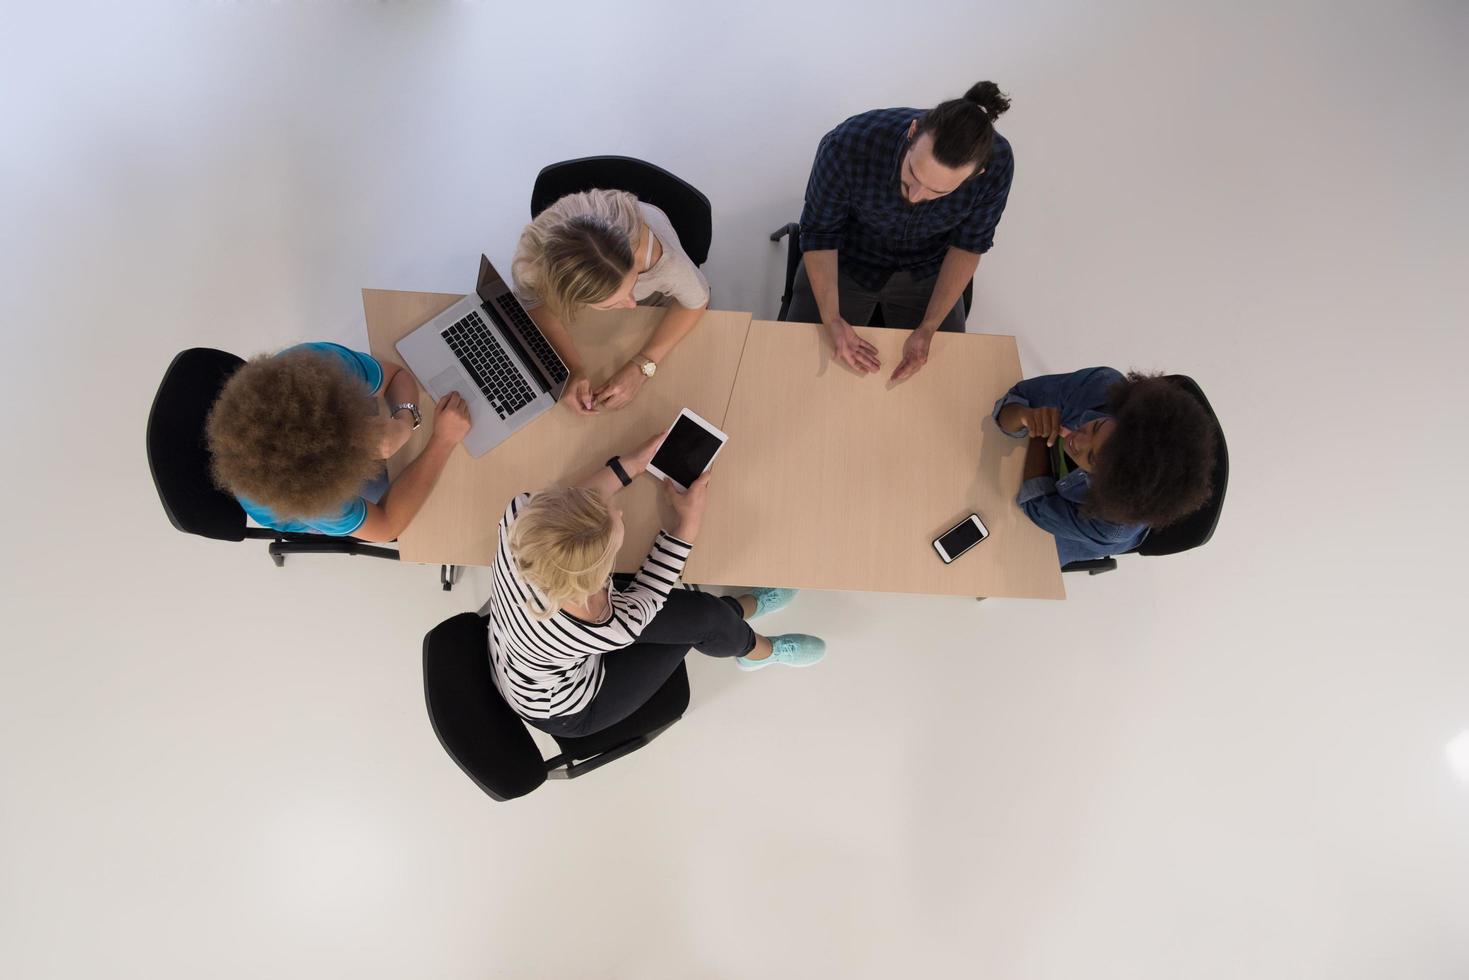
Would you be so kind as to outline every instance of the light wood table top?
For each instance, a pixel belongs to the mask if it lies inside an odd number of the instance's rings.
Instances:
[[[558,405],[478,460],[457,449],[431,496],[398,543],[403,560],[468,565],[493,561],[499,516],[514,493],[572,481],[614,453],[627,452],[669,424],[684,406],[721,426],[731,438],[715,466],[708,512],[684,577],[702,584],[1044,598],[1065,598],[1054,543],[1015,505],[1025,445],[1002,435],[989,417],[994,401],[1021,376],[1016,341],[1008,336],[937,334],[928,364],[917,376],[895,387],[886,381],[908,331],[858,327],[886,365],[881,375],[859,377],[833,361],[816,325],[752,321],[749,313],[709,311],[629,407],[587,420]],[[638,309],[584,313],[571,328],[595,386],[642,347],[663,311]],[[402,365],[393,344],[458,299],[459,295],[363,290],[371,353],[382,362]],[[640,478],[620,497],[628,533],[616,567],[635,571],[661,521],[657,482]],[[931,539],[974,510],[992,531],[990,538],[947,567],[934,554]],[[426,405],[424,426],[388,466],[393,477],[420,451],[431,430],[432,405]]]
[[[751,317],[750,313],[709,311],[670,355],[632,403],[620,410],[585,419],[558,405],[477,460],[458,447],[430,497],[397,544],[403,560],[464,565],[490,565],[498,542],[497,524],[507,504],[516,493],[571,482],[616,453],[628,452],[669,425],[684,406],[715,422],[724,418]],[[570,327],[595,387],[644,345],[664,311],[641,308],[606,312],[586,311]],[[460,295],[373,290],[362,291],[372,356],[383,363],[403,364],[393,345],[409,332],[460,299]],[[660,488],[653,479],[639,479],[619,497],[626,526],[626,542],[618,558],[618,570],[633,571],[640,565],[659,526]],[[432,429],[432,404],[422,408],[425,424],[388,465],[392,478],[418,454]]]
[[[833,360],[817,325],[756,321],[751,324],[734,392],[722,428],[731,436],[716,465],[702,531],[684,575],[697,583],[982,596],[1065,598],[1053,537],[1031,523],[1014,501],[1021,479],[1026,442],[1004,436],[990,417],[994,401],[1021,377],[1017,345],[1010,336],[940,333],[934,337],[929,363],[915,376],[896,386],[887,381],[909,331],[858,327],[858,332],[877,347],[884,368],[863,378]],[[937,557],[931,540],[971,512],[979,513],[992,535],[949,566]]]

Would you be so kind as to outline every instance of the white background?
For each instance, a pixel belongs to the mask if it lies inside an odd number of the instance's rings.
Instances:
[[[0,34],[0,215],[6,523],[0,711],[0,971],[11,977],[662,977],[1459,978],[1469,975],[1469,790],[1446,763],[1445,744],[1469,724],[1469,670],[1457,587],[1464,545],[1467,8],[1463,3],[914,3],[330,4],[8,4]],[[462,776],[436,743],[423,711],[418,643],[428,627],[486,598],[481,571],[444,595],[431,568],[343,558],[295,558],[276,571],[257,542],[232,546],[177,534],[160,512],[142,454],[145,416],[160,374],[176,350],[200,344],[250,354],[317,337],[365,346],[360,287],[465,291],[479,250],[507,263],[540,165],[584,153],[628,153],[662,163],[709,194],[716,234],[707,268],[717,307],[774,314],[783,254],[764,235],[796,215],[818,137],[845,116],[877,106],[936,104],[984,77],[1015,99],[1000,128],[1014,142],[1018,174],[995,247],[980,267],[970,330],[1016,333],[1030,374],[1100,364],[1191,373],[1209,393],[1229,436],[1234,471],[1219,535],[1205,550],[1069,580],[1065,604],[808,593],[768,626],[824,633],[832,652],[818,669],[745,674],[693,656],[691,712],[655,745],[588,778],[495,805]]]

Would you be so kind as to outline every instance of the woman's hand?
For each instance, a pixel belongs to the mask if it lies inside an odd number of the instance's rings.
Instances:
[[[1058,435],[1064,435],[1065,431],[1061,424],[1060,409],[1053,407],[1025,407],[1021,414],[1022,425],[1027,429],[1030,437],[1036,439],[1043,439],[1048,447],[1053,446]]]
[[[385,460],[396,454],[410,440],[413,430],[411,416],[406,415],[402,419],[395,417],[383,417],[379,419],[380,431],[378,446],[378,457]]]
[[[562,404],[568,405],[576,414],[584,416],[597,415],[592,391],[589,380],[585,375],[575,372],[567,382],[560,400]]]
[[[635,477],[646,471],[648,464],[665,437],[666,431],[659,431],[633,451],[620,457],[621,462],[629,477]]]
[[[668,480],[664,480],[664,491],[676,515],[674,535],[687,543],[692,544],[698,536],[707,500],[707,488],[713,471],[706,471],[685,491],[680,491]]]
[[[452,445],[461,441],[471,429],[471,418],[467,402],[456,392],[451,392],[439,400],[435,408],[434,427],[431,439],[447,443]]]
[[[593,395],[596,407],[600,409],[617,410],[630,403],[636,396],[647,379],[637,362],[629,361],[601,386]]]

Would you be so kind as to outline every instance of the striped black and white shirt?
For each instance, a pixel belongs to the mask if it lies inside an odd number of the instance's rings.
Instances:
[[[547,619],[534,619],[528,607],[547,609],[543,596],[523,577],[509,549],[510,530],[520,511],[530,502],[531,494],[522,492],[511,501],[499,525],[499,542],[493,569],[489,624],[489,650],[497,684],[506,702],[524,718],[550,718],[584,711],[596,695],[603,679],[602,655],[631,645],[659,611],[678,582],[692,546],[661,530],[631,585],[624,591],[610,590],[610,611],[604,622],[585,622],[562,610]]]

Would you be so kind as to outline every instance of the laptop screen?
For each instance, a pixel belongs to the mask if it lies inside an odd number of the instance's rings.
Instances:
[[[476,292],[484,303],[491,303],[500,291],[494,288],[491,284],[499,281],[499,277],[486,256],[482,253],[481,257]]]

